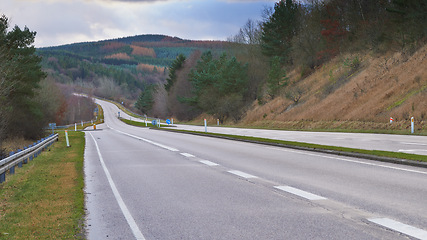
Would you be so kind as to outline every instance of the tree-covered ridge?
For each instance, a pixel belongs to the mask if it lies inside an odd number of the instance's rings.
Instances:
[[[197,41],[185,40],[175,37],[171,37],[163,35],[141,35],[137,36],[94,42],[77,43],[54,47],[50,47],[37,49],[37,54],[43,59],[42,63],[43,69],[56,79],[57,82],[71,84],[79,87],[84,91],[89,91],[103,97],[112,98],[122,101],[123,99],[136,100],[142,90],[144,92],[146,87],[153,84],[156,85],[165,83],[168,74],[167,69],[179,55],[188,56],[198,50],[208,50],[223,49],[226,45],[225,43],[212,41]]]

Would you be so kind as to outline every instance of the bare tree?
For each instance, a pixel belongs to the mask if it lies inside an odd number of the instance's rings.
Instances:
[[[248,19],[245,25],[241,28],[240,27],[239,33],[229,38],[228,37],[228,41],[233,42],[244,44],[248,44],[253,45],[258,44],[260,43],[261,33],[261,26],[260,22],[257,22],[251,19]]]

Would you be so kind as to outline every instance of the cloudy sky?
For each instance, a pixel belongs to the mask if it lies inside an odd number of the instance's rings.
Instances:
[[[37,31],[35,46],[39,47],[54,46],[76,42],[100,40],[145,34],[161,34],[196,40],[224,40],[228,37],[236,34],[249,18],[255,20],[261,19],[262,11],[265,7],[273,7],[275,0],[1,0],[0,7],[0,13],[7,16],[12,26],[17,25],[22,28],[26,26],[32,31]]]

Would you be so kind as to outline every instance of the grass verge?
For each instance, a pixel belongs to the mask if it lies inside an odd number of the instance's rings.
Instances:
[[[7,176],[7,181],[0,186],[0,239],[84,239],[83,223],[84,217],[84,189],[83,164],[85,141],[84,132],[69,132],[70,148],[66,147],[64,132],[60,132],[59,141],[32,161],[20,168],[16,168],[16,174]]]
[[[150,127],[151,125],[151,123],[147,124],[148,125],[146,126],[146,123],[142,122],[138,122],[129,120],[128,119],[120,118],[121,121],[129,125],[140,127],[146,127]]]

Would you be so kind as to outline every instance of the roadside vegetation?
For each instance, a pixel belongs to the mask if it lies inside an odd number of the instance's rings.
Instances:
[[[7,177],[7,181],[0,185],[0,239],[84,239],[84,195],[83,162],[85,143],[84,132],[69,131],[70,148],[66,147],[64,132],[59,132],[59,141],[54,143],[50,148],[21,168],[16,168],[16,173]]]
[[[93,112],[95,105],[90,99],[74,95],[73,90],[68,86],[57,83],[56,80],[42,70],[42,58],[36,55],[36,50],[33,44],[35,40],[36,32],[32,31],[26,27],[23,29],[17,26],[11,28],[9,20],[6,16],[0,15],[0,22],[0,125],[0,159],[7,157],[9,152],[25,146],[19,144],[28,141],[39,139],[47,135],[44,128],[48,127],[48,123],[55,123],[59,126],[82,121],[90,121],[93,117]]]

